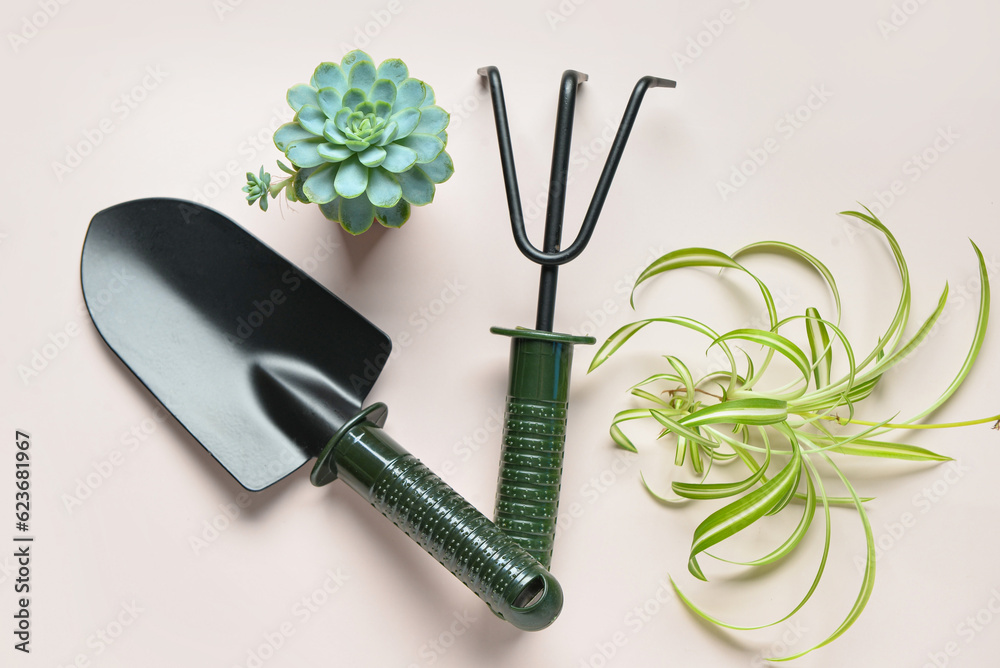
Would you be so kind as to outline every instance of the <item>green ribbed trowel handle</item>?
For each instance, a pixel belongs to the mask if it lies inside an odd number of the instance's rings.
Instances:
[[[562,590],[553,576],[519,545],[417,459],[406,451],[381,429],[382,414],[365,420],[366,413],[385,410],[377,403],[341,429],[321,456],[313,475],[313,483],[322,484],[332,479],[333,472],[364,497],[380,512],[413,539],[487,603],[494,613],[522,630],[540,630],[553,622],[562,607]],[[324,466],[329,475],[323,477]]]
[[[578,343],[593,344],[595,339],[531,330],[491,328],[493,332],[511,337],[509,384],[496,500],[495,521],[498,527],[522,546],[546,568],[550,568],[557,518],[567,420],[568,394],[573,346]]]

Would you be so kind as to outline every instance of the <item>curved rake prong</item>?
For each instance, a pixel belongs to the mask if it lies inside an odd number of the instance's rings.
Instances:
[[[567,262],[577,256],[588,243],[602,209],[637,115],[640,106],[647,89],[660,87],[671,88],[677,87],[675,81],[645,75],[635,85],[625,110],[610,151],[579,233],[572,246],[565,251],[567,258],[561,262]]]
[[[526,235],[514,161],[509,128],[502,85],[498,68],[493,65],[478,69],[477,73],[486,78],[489,86],[497,133],[500,156],[511,223],[516,244],[521,252],[530,258],[532,252],[537,252],[531,244]]]
[[[588,79],[588,75],[572,70],[566,70],[562,76],[554,137],[551,169],[547,197],[546,218],[543,243],[543,253],[550,254],[560,251],[568,177],[568,172],[577,87]],[[536,330],[552,331],[555,307],[555,299],[558,277],[558,265],[545,264],[541,267],[536,320]],[[531,245],[525,236],[525,244]]]

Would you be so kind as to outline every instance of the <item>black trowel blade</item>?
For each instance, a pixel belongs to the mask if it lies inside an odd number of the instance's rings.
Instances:
[[[357,413],[390,353],[390,339],[356,311],[222,214],[194,203],[169,199],[143,199],[116,205],[94,215],[84,245],[80,270],[84,297],[94,323],[107,344],[166,408],[245,487],[257,491],[283,478],[317,454],[341,425]]]

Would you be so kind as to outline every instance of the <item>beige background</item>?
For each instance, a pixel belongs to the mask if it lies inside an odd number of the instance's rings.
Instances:
[[[0,556],[0,664],[15,666],[523,666],[760,666],[762,653],[802,650],[834,629],[853,601],[863,540],[858,518],[838,509],[828,578],[795,623],[752,634],[721,634],[694,619],[662,583],[673,573],[695,598],[736,623],[766,622],[792,607],[813,574],[818,542],[764,579],[726,581],[727,570],[712,565],[713,585],[695,585],[685,571],[687,546],[705,507],[668,509],[651,502],[639,482],[639,469],[664,486],[671,472],[661,444],[647,442],[639,457],[614,449],[606,433],[611,415],[630,404],[624,391],[665,352],[696,360],[702,344],[664,329],[651,333],[597,374],[584,375],[592,350],[578,349],[562,508],[554,568],[567,593],[563,616],[546,632],[524,635],[496,620],[472,594],[345,487],[311,488],[304,469],[265,493],[247,495],[174,423],[108,351],[83,311],[78,279],[79,251],[90,216],[110,204],[147,195],[198,198],[239,221],[368,316],[398,343],[372,399],[390,404],[389,431],[489,515],[492,509],[508,345],[488,328],[532,324],[537,270],[518,254],[510,237],[492,118],[476,68],[495,63],[503,75],[530,232],[539,237],[559,75],[567,67],[590,73],[578,101],[566,236],[581,219],[631,86],[644,73],[675,78],[679,88],[649,92],[590,249],[561,272],[556,328],[604,337],[630,318],[625,287],[653,255],[696,244],[728,251],[766,237],[799,243],[829,263],[843,284],[847,332],[869,347],[889,321],[899,289],[886,245],[835,214],[859,201],[882,211],[911,261],[915,323],[930,313],[946,280],[953,289],[945,323],[865,410],[873,419],[917,412],[949,383],[972,333],[977,287],[972,237],[997,271],[1000,248],[996,195],[1000,149],[999,8],[989,2],[772,2],[432,1],[269,3],[258,0],[183,0],[167,3],[10,0],[2,9],[3,181],[8,191],[0,221],[0,280],[4,319],[1,387],[0,542],[11,540],[14,429],[29,430],[33,439],[33,651],[29,658],[11,650],[12,559]],[[877,585],[866,614],[840,641],[799,661],[800,666],[988,666],[1000,652],[997,495],[1000,435],[987,426],[914,435],[910,441],[956,457],[954,466],[853,465],[882,547]],[[449,147],[458,172],[401,231],[348,239],[313,207],[248,208],[240,191],[243,173],[278,158],[269,133],[290,116],[283,91],[356,45],[378,60],[401,56],[453,114]],[[722,329],[749,323],[760,314],[747,285],[692,273],[667,279],[642,295],[640,314],[692,314]],[[998,338],[991,331],[977,368],[939,420],[961,420],[997,413]],[[789,313],[831,304],[818,283],[793,264],[753,260]],[[768,159],[733,192],[719,193],[733,169],[763,149]],[[37,375],[24,379],[17,370],[53,339],[66,343]],[[725,554],[755,555],[778,536],[754,532]]]

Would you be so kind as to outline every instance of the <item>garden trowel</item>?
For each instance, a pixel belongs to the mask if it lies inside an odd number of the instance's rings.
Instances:
[[[525,631],[546,628],[560,612],[563,593],[554,578],[528,553],[384,432],[385,404],[362,405],[389,356],[392,341],[365,318],[267,246],[220,213],[191,202],[168,199],[145,199],[118,204],[93,216],[84,244],[80,268],[84,297],[97,329],[111,349],[188,431],[249,491],[266,488],[317,457],[310,479],[316,486],[341,478],[482,598],[497,615]]]

